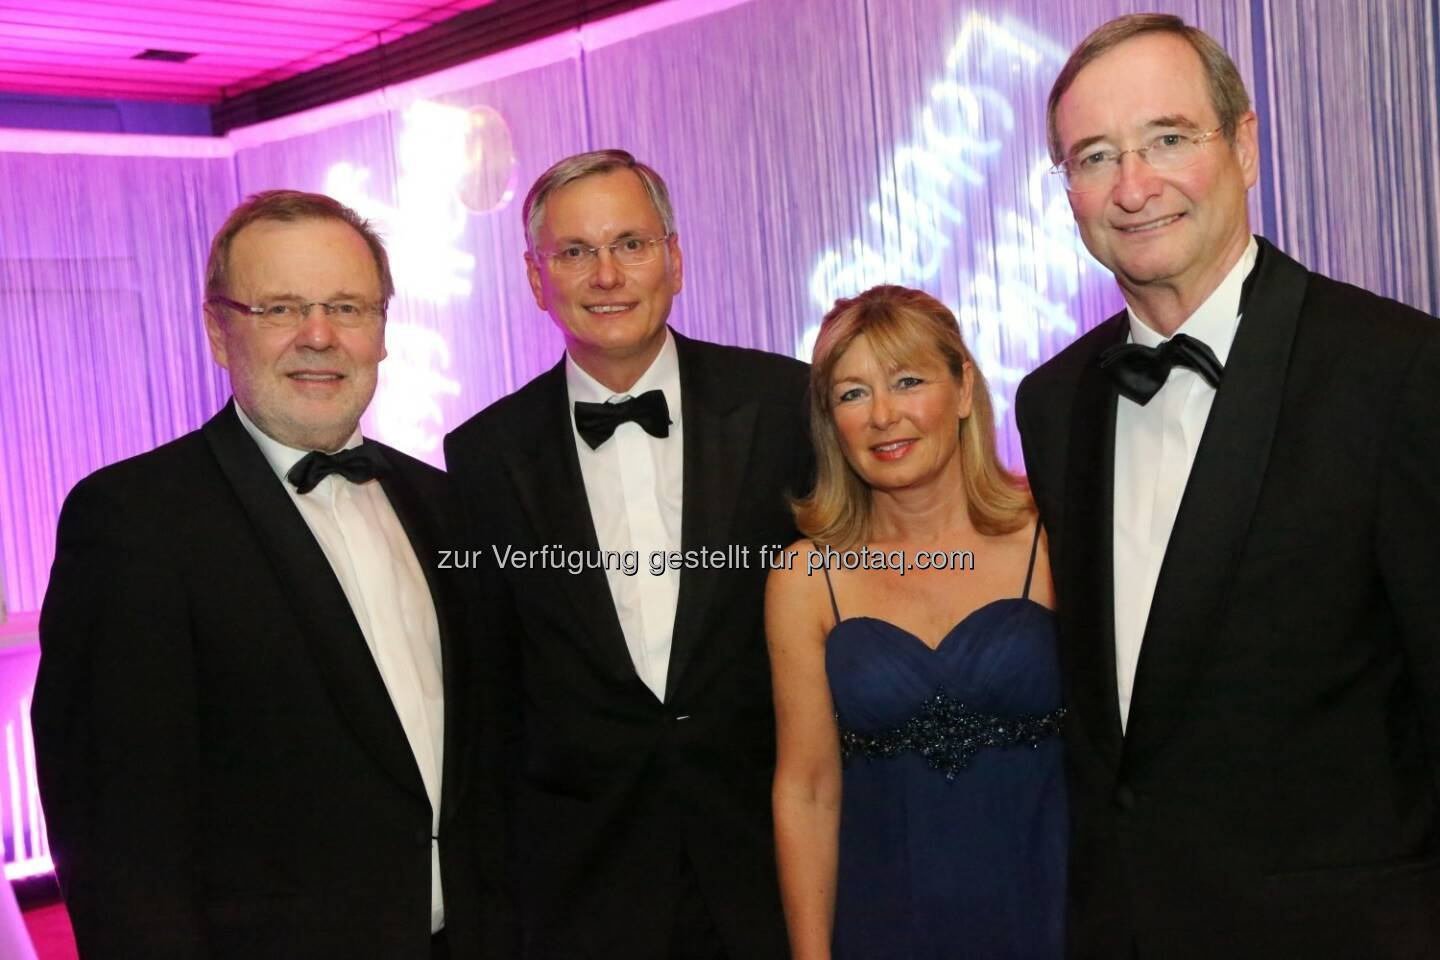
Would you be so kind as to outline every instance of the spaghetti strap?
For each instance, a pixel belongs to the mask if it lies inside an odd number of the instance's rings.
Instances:
[[[1038,543],[1042,526],[1037,515],[1036,526],[1026,577],[1022,594],[1022,599],[1028,599],[1033,576],[1034,568],[1038,552]],[[832,605],[833,603],[833,590],[832,592]]]
[[[841,617],[833,588],[833,584],[830,578],[827,565],[822,564],[821,568],[824,575],[836,626],[840,623]],[[818,551],[820,548],[812,540],[812,546]]]

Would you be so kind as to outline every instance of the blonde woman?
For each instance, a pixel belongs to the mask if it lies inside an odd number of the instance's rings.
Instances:
[[[933,960],[962,957],[1045,959],[1062,955],[1066,826],[1053,603],[1044,538],[1026,485],[997,462],[990,395],[948,308],[923,292],[883,285],[837,304],[825,319],[814,350],[810,398],[818,477],[812,494],[794,505],[798,528],[806,535],[768,579],[766,604],[779,748],[773,798],[782,891],[794,960]]]

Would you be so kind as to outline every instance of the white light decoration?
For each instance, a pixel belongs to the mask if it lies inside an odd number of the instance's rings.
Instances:
[[[32,732],[29,719],[30,699],[27,695],[14,704],[16,719],[4,721],[5,770],[8,781],[7,802],[0,805],[7,808],[3,820],[9,824],[12,844],[4,866],[4,876],[10,880],[52,872],[47,830],[40,801]]]
[[[372,221],[384,236],[398,295],[386,331],[388,353],[370,415],[377,436],[415,455],[431,454],[439,447],[444,420],[441,398],[460,396],[461,384],[446,374],[451,362],[450,346],[440,332],[407,319],[420,311],[471,295],[476,257],[465,248],[470,215],[503,209],[513,200],[515,160],[508,127],[500,114],[490,107],[462,108],[420,100],[405,108],[396,144],[398,172],[393,206],[368,193],[371,170],[348,161],[332,165],[325,180],[325,191]]]
[[[392,324],[387,331],[387,359],[380,365],[381,379],[372,413],[376,434],[416,455],[430,454],[439,448],[444,424],[443,410],[439,402],[441,396],[457,397],[461,392],[461,384],[440,371],[448,369],[451,362],[450,346],[439,333],[417,324]]]
[[[994,211],[995,239],[969,241],[958,197],[987,183],[988,170],[1016,168],[1013,161],[1000,165],[1015,124],[1015,110],[1000,84],[1014,85],[1018,76],[1059,70],[1067,55],[1058,45],[1013,20],[999,22],[972,12],[946,56],[946,74],[930,84],[928,100],[917,108],[913,138],[895,146],[881,175],[879,195],[866,209],[883,240],[877,247],[858,237],[822,253],[811,273],[809,287],[814,303],[827,311],[837,298],[851,296],[878,283],[897,282],[924,287],[947,265],[957,239],[970,243],[965,263],[960,264],[962,291],[955,313],[970,346],[995,391],[996,417],[1008,411],[1013,391],[1027,367],[1002,363],[1002,335],[1012,347],[1018,334],[1027,361],[1037,360],[1041,330],[1074,334],[1077,328],[1067,301],[1078,292],[1081,273],[1091,265],[1074,228],[1062,186],[1046,173],[1051,165],[1043,154],[1026,167],[1022,206]],[[796,343],[796,355],[808,361],[819,324],[807,328]],[[965,78],[978,74],[991,81],[984,85]]]
[[[385,238],[398,293],[403,297],[443,304],[458,296],[470,295],[475,257],[462,247],[468,215],[458,196],[466,165],[466,138],[470,122],[467,110],[419,100],[405,109],[396,145],[398,170],[395,205],[388,205],[366,192],[371,170],[346,162],[335,163],[327,174],[325,191],[372,221]]]

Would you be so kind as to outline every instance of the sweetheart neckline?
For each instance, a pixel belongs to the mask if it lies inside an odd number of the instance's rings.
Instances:
[[[936,645],[932,646],[919,636],[911,631],[883,618],[862,615],[842,618],[831,629],[832,634],[843,623],[855,621],[868,621],[883,624],[914,640],[917,644],[930,653],[939,653],[960,629],[982,612],[997,605],[1009,603],[1029,604],[1054,617],[1055,611],[1028,597],[1001,597],[983,604],[964,616],[943,635]]]

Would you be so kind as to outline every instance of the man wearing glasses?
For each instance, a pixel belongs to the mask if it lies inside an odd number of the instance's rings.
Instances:
[[[1307,270],[1250,231],[1245,197],[1258,175],[1257,121],[1235,66],[1214,40],[1175,17],[1148,13],[1115,19],[1082,41],[1057,79],[1049,99],[1050,147],[1086,247],[1116,276],[1128,308],[1086,334],[1022,382],[1016,408],[1030,477],[1050,538],[1062,627],[1072,802],[1070,938],[1074,956],[1105,958],[1321,957],[1416,958],[1440,952],[1440,321]]]
[[[759,548],[795,536],[785,497],[805,489],[810,465],[802,412],[807,370],[793,359],[690,340],[667,328],[672,299],[682,288],[683,260],[668,194],[661,176],[622,150],[604,150],[562,159],[539,178],[524,201],[527,276],[538,307],[548,312],[564,336],[567,354],[555,367],[471,419],[447,438],[445,455],[475,538],[494,562],[477,577],[493,725],[502,735],[515,837],[515,878],[528,958],[660,960],[750,960],[786,956],[771,834],[769,794],[774,757],[773,722],[762,617],[764,577]]]
[[[235,400],[195,433],[87,477],[69,494],[60,521],[57,552],[40,624],[42,655],[32,711],[40,779],[57,869],[82,956],[166,958],[416,958],[482,955],[481,905],[493,903],[474,864],[481,777],[469,775],[468,658],[460,618],[432,559],[451,519],[443,473],[360,435],[358,423],[375,390],[393,284],[384,247],[363,218],[326,196],[273,190],[250,198],[232,213],[213,241],[207,271],[206,329],[215,361],[228,370]]]

